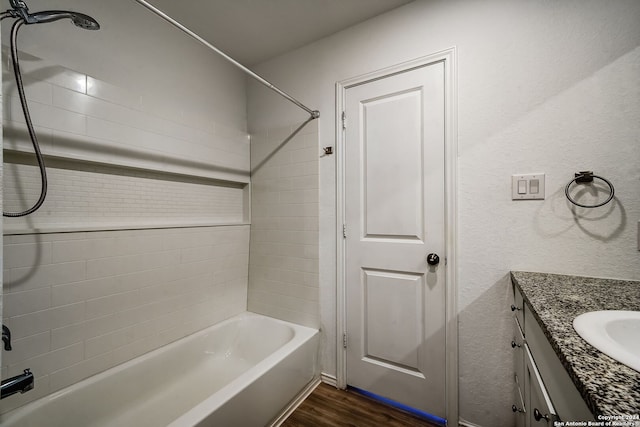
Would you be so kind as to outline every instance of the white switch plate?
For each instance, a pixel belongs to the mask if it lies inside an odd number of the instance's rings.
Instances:
[[[545,199],[545,173],[537,173],[535,174],[520,174],[512,175],[512,200],[541,200]],[[519,189],[519,183],[520,185],[520,192]],[[524,187],[524,193],[522,190]]]

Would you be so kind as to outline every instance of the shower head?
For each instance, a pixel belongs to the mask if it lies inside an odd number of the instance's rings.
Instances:
[[[52,10],[50,11],[44,11],[33,13],[24,13],[22,16],[26,24],[33,24],[46,23],[68,18],[78,27],[89,30],[99,30],[101,25],[93,18],[87,15],[78,12],[66,11]]]
[[[11,16],[22,20],[26,24],[33,24],[46,23],[68,18],[77,26],[89,30],[99,30],[101,25],[93,18],[87,15],[78,12],[54,10],[48,11],[43,11],[34,13],[30,13],[27,4],[22,0],[10,0],[10,3],[13,9],[11,12]]]

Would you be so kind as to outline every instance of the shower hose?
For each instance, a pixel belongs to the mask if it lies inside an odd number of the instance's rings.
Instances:
[[[46,197],[47,189],[47,179],[44,161],[30,115],[28,107],[19,64],[17,44],[17,37],[18,31],[24,23],[23,19],[18,19],[13,25],[11,30],[10,47],[13,69],[21,105],[31,141],[36,157],[40,172],[41,180],[41,190],[40,197],[32,207],[21,212],[3,212],[3,216],[8,217],[20,217],[28,215],[34,212],[42,206]],[[0,21],[13,16],[10,12],[5,12],[0,15]]]

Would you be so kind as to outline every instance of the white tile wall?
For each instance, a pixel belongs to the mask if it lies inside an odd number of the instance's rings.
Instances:
[[[243,114],[226,123],[215,123],[210,117],[226,117],[225,106],[212,101],[192,115],[185,107],[192,99],[170,100],[162,86],[155,95],[140,94],[24,53],[22,66],[31,113],[48,167],[49,193],[41,210],[23,219],[4,219],[4,296],[3,322],[13,330],[13,351],[1,353],[2,379],[30,368],[35,373],[37,387],[32,391],[3,401],[0,412],[10,410],[246,310],[250,227],[240,224],[247,221],[250,146]],[[3,186],[4,210],[15,211],[31,205],[39,195],[40,181],[11,72],[3,63],[2,117],[6,155]],[[244,101],[244,87],[233,84],[241,90],[237,96]],[[152,228],[172,225],[180,228]],[[230,89],[226,99],[236,93]],[[122,229],[118,231],[88,231]]]
[[[243,129],[228,128],[224,124],[190,119],[182,110],[172,109],[170,100],[151,99],[86,75],[23,53],[31,58],[22,66],[24,75],[44,75],[40,69],[49,70],[42,80],[25,79],[25,88],[33,121],[41,140],[43,153],[54,156],[221,179],[245,183],[249,182],[249,138]],[[32,152],[13,77],[8,62],[3,62],[3,93],[7,94],[3,117],[7,130],[3,146],[13,150]]]
[[[318,183],[318,130],[317,120],[308,124],[302,131],[286,144],[281,144],[297,126],[289,127],[252,135],[251,140],[252,184],[252,217],[249,274],[248,309],[252,311],[308,326],[319,327],[318,270]]]
[[[4,237],[4,323],[10,327],[13,335],[13,351],[2,353],[2,378],[20,373],[24,368],[32,368],[38,385],[34,391],[5,400],[0,411],[4,412],[52,392],[246,310],[249,248],[249,225],[215,227],[14,235]]]
[[[170,176],[155,173],[47,159],[48,195],[42,207],[31,216],[19,218],[6,218],[4,224],[5,232],[10,231],[55,228],[111,228],[178,224],[182,225],[217,224],[223,223],[236,224],[242,223],[244,218],[243,188],[239,185],[220,186],[216,181]],[[39,196],[41,187],[39,170],[36,166],[8,162],[5,166],[5,185],[4,202],[5,210],[13,212],[21,211],[33,205]]]

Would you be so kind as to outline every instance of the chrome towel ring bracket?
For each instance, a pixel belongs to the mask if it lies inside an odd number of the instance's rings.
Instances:
[[[565,188],[565,194],[568,200],[573,204],[580,207],[587,208],[595,208],[603,206],[610,202],[613,198],[615,194],[615,190],[613,184],[608,180],[600,176],[594,175],[592,171],[581,171],[576,173],[575,174],[575,178],[568,183]],[[588,184],[593,182],[594,178],[598,179],[606,183],[609,188],[610,193],[607,199],[603,202],[598,204],[592,205],[585,205],[577,202],[571,197],[569,192],[570,188],[573,183],[580,184]]]

